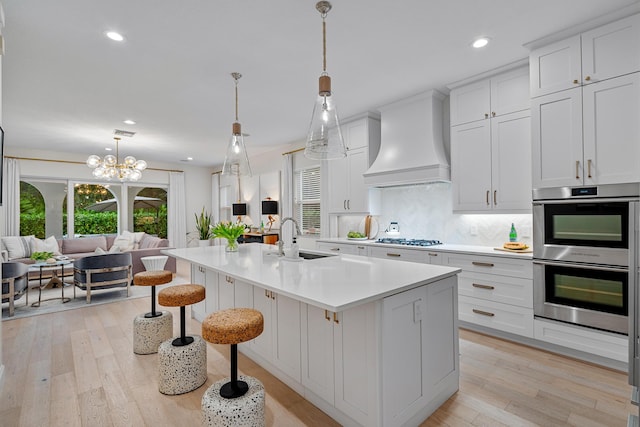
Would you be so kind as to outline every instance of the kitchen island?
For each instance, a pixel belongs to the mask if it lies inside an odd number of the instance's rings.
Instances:
[[[221,246],[163,250],[165,254],[191,263],[192,282],[205,285],[207,293],[205,302],[192,307],[192,315],[201,321],[207,313],[230,307],[252,307],[262,312],[265,320],[264,332],[257,338],[238,347],[241,351],[343,425],[386,426],[418,425],[458,390],[459,380],[457,294],[457,268],[370,258],[353,255],[343,255],[301,260],[278,258],[275,246],[261,244],[243,244],[237,253],[229,253]]]

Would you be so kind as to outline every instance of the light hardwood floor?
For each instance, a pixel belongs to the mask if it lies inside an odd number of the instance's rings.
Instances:
[[[0,426],[200,426],[200,399],[208,386],[229,374],[228,347],[208,344],[208,382],[195,391],[178,396],[164,396],[157,391],[157,355],[135,355],[132,351],[132,321],[136,314],[148,311],[148,298],[140,298],[108,304],[3,322],[3,343],[6,378],[0,397]],[[467,331],[460,331],[461,373],[460,390],[421,426],[564,426],[626,426],[627,414],[638,412],[629,402],[630,391],[625,374]],[[239,365],[241,372],[261,379],[267,391],[267,422],[269,426],[330,426],[338,424],[250,360],[239,354]],[[200,334],[200,323],[188,319],[187,332]],[[179,330],[179,313],[173,309],[175,331]]]

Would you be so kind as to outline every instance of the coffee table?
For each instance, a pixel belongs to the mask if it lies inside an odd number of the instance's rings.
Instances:
[[[63,303],[69,302],[70,298],[64,296],[64,292],[65,284],[63,280],[65,267],[73,263],[71,260],[61,260],[54,263],[48,263],[44,262],[33,264],[29,267],[29,271],[39,271],[39,284],[38,288],[39,292],[39,297],[37,302],[32,303],[32,307],[40,307],[41,302],[50,300],[61,299]],[[61,297],[53,297],[42,300],[42,290],[50,286],[55,287],[60,286],[61,290]],[[43,284],[43,271],[48,271],[52,270],[52,276],[47,283]],[[60,277],[57,276],[57,268],[61,268]]]

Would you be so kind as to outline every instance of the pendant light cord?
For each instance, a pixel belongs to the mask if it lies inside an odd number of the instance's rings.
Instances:
[[[326,74],[326,20],[325,22],[326,13],[321,14],[322,18],[323,36],[323,74]]]
[[[238,122],[238,80],[236,77],[235,82],[235,121]]]

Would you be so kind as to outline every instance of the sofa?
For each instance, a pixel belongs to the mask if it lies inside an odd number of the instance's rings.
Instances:
[[[31,264],[36,263],[30,257],[33,252],[53,252],[55,256],[63,255],[73,260],[88,256],[107,253],[129,252],[132,257],[132,275],[146,270],[140,259],[147,256],[161,255],[161,250],[169,247],[169,241],[144,233],[132,233],[124,231],[122,235],[103,235],[84,237],[56,239],[52,236],[44,240],[37,239],[32,236],[8,237],[0,237],[2,261],[16,261]],[[169,257],[164,269],[176,273],[176,258]]]

